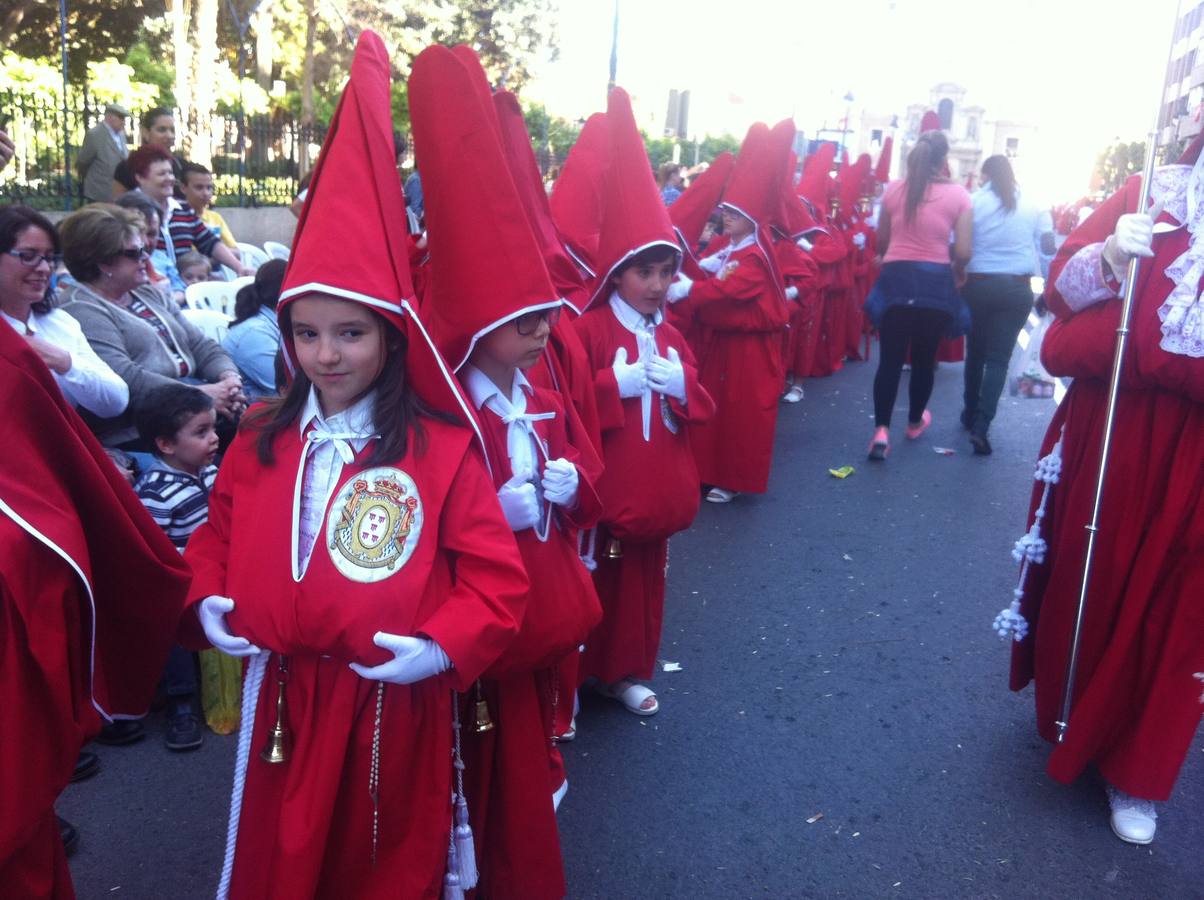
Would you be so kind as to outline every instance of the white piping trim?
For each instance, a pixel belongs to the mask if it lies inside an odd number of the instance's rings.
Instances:
[[[94,678],[96,635],[96,606],[92,587],[79,565],[67,552],[52,541],[21,516],[1,498],[0,510],[22,529],[65,561],[78,577],[86,590],[91,611],[91,639],[89,657],[89,698],[94,708],[108,721],[119,719],[138,719],[142,716],[130,715],[113,715],[106,711],[97,701],[94,694]]]
[[[282,293],[278,301],[282,302],[298,295],[308,293],[325,293],[351,300],[364,303],[371,306],[399,314],[402,313],[402,305],[405,301],[398,302],[382,300],[369,295],[319,282],[310,282],[290,288]]]
[[[568,244],[562,241],[561,243],[564,249],[575,262],[591,278],[597,277],[591,266],[586,263],[580,256],[576,254]]]
[[[561,306],[572,306],[562,298],[555,298],[543,303],[530,305],[503,317],[487,325],[474,334],[462,359],[454,365],[454,372],[458,372],[469,360],[479,339],[498,327],[529,312]]]
[[[725,201],[719,204],[719,208],[727,208],[743,216],[751,222],[757,225],[757,220],[742,209],[734,204]]]
[[[630,250],[610,267],[605,276],[585,306],[586,311],[592,308],[601,293],[609,284],[614,272],[631,258],[647,249],[657,246],[666,246],[678,252],[678,261],[674,277],[680,272],[684,261],[685,251],[678,243],[661,239],[657,239]]]
[[[456,401],[464,412],[466,421],[475,433],[491,480],[493,476],[492,468],[489,462],[487,448],[474,414],[464,400],[460,387],[454,376],[447,368],[446,364],[420,319],[414,311],[408,300],[402,300],[401,304],[403,308],[417,327],[430,349],[436,361],[445,380],[451,388]]]

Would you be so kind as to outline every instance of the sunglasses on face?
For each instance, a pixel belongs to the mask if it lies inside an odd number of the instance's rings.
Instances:
[[[24,265],[30,267],[36,267],[39,262],[44,262],[53,269],[58,267],[62,260],[62,256],[58,254],[45,255],[36,250],[28,249],[16,249],[7,251],[7,254],[16,258]]]
[[[149,250],[145,247],[129,248],[121,250],[117,255],[133,261],[137,261],[149,258],[151,254]]]
[[[555,327],[560,318],[561,308],[560,306],[529,312],[517,317],[513,320],[518,333],[523,336],[530,336],[538,330],[541,323],[545,322],[551,327]]]

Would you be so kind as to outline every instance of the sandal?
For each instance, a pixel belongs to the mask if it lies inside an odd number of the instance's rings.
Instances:
[[[623,679],[611,685],[600,684],[599,689],[602,694],[621,703],[627,710],[638,716],[647,717],[656,714],[659,710],[659,703],[654,692],[644,685],[627,679]],[[651,697],[654,702],[650,708],[646,708],[642,705]]]
[[[574,716],[569,726],[564,733],[554,736],[555,743],[560,744],[574,742],[576,735],[576,720]]]

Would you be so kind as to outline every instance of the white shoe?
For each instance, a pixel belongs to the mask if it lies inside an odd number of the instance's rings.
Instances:
[[[729,503],[736,497],[738,492],[732,491],[718,487],[712,487],[707,493],[705,498],[708,502],[722,504]]]
[[[558,807],[567,793],[568,789],[568,782],[566,778],[559,788],[554,791],[552,796],[554,807],[554,812],[558,811]]]
[[[1146,845],[1151,843],[1155,835],[1157,815],[1154,802],[1134,797],[1108,785],[1107,793],[1111,810],[1111,826],[1113,831],[1121,840],[1138,845]]]
[[[799,402],[804,399],[805,394],[802,386],[794,383],[781,398],[782,402],[794,404]]]

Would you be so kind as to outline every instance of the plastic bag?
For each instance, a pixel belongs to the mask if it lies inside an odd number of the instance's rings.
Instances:
[[[211,649],[199,652],[201,673],[201,699],[206,723],[213,732],[224,735],[233,733],[239,729],[240,717],[243,664],[242,659],[230,656],[217,650]]]
[[[1055,394],[1055,380],[1042,365],[1040,357],[1041,347],[1048,328],[1053,319],[1052,313],[1042,315],[1039,322],[1027,334],[1027,343],[1023,343],[1026,334],[1022,331],[1017,343],[1017,349],[1009,366],[1008,381],[1010,395],[1034,399],[1052,398]]]

